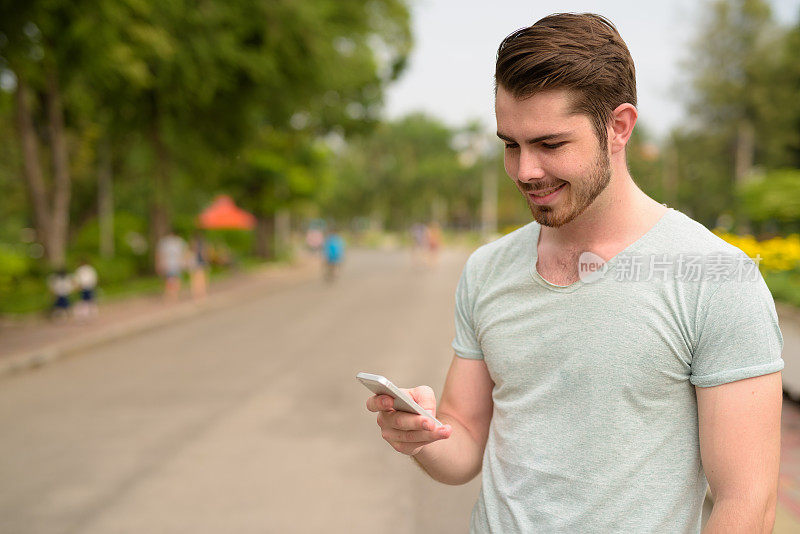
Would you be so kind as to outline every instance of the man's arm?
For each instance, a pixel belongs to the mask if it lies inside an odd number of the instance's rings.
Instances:
[[[494,385],[484,361],[468,359],[454,356],[447,376],[438,411],[439,420],[453,427],[452,435],[447,439],[431,443],[424,447],[413,457],[432,478],[443,483],[455,485],[468,483],[481,471],[483,455],[493,410],[492,391]]]
[[[714,505],[704,533],[771,533],[775,515],[780,454],[780,424],[782,400],[781,372],[779,372],[711,387],[696,387],[701,459],[714,501]]]
[[[422,416],[392,410],[393,399],[385,395],[377,395],[367,399],[367,409],[378,413],[377,421],[383,438],[397,451],[412,456],[432,478],[440,482],[454,485],[466,483],[477,475],[481,467],[483,454],[493,410],[492,393],[493,384],[484,361],[466,359],[454,356],[447,377],[439,410],[432,390],[426,386],[406,390],[419,405],[433,413],[446,426],[434,430],[429,420]]]

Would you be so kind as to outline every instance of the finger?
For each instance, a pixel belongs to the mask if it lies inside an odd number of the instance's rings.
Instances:
[[[410,450],[432,443],[439,440],[449,438],[453,430],[448,424],[432,432],[418,431],[409,431],[385,430],[382,432],[382,436],[395,449],[406,454],[410,454]]]
[[[380,412],[378,415],[378,425],[382,428],[387,428],[395,430],[419,430],[432,431],[436,429],[436,422],[427,417],[400,411],[393,411]]]
[[[414,443],[418,444],[423,443],[430,443],[444,438],[444,434],[440,432],[436,431],[431,432],[418,430],[401,430],[389,428],[384,428],[382,431],[382,437],[387,441],[391,443]]]
[[[427,417],[409,413],[398,411],[390,414],[391,425],[394,429],[401,430],[423,430],[430,431],[434,429],[436,424]]]
[[[376,412],[392,410],[393,408],[394,399],[387,395],[375,395],[367,399],[366,406],[368,410],[372,412]]]
[[[418,404],[430,412],[435,416],[436,406],[436,398],[433,389],[428,386],[419,386],[405,391],[414,399],[414,401]]]

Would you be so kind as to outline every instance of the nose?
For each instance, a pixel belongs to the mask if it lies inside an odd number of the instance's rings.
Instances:
[[[529,183],[544,178],[545,174],[538,157],[534,154],[532,150],[524,150],[520,150],[518,173],[518,180],[522,182]]]

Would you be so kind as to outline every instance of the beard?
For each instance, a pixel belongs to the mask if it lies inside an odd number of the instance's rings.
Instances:
[[[534,219],[541,225],[557,228],[570,222],[583,213],[606,188],[610,184],[611,172],[609,156],[605,151],[598,150],[595,160],[585,180],[579,185],[574,186],[575,182],[569,182],[560,193],[564,198],[560,199],[558,204],[554,206],[548,205],[536,205],[527,194],[534,189],[529,184],[517,183],[517,187],[524,195]],[[543,190],[548,186],[541,186],[537,188]]]

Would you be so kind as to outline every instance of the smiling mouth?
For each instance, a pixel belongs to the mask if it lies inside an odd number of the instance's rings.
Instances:
[[[544,189],[533,191],[528,191],[528,195],[529,194],[536,197],[545,197],[566,185],[566,183],[563,183],[557,186]]]

